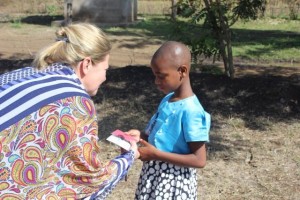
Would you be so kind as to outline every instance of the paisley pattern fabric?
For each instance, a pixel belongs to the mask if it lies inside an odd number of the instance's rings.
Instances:
[[[69,79],[75,83],[73,93],[58,95],[59,92],[52,90],[52,94],[49,98],[44,94],[43,105],[37,103],[40,107],[30,106],[21,112],[21,116],[28,114],[15,122],[7,118],[2,120],[0,126],[0,199],[86,199],[104,199],[116,185],[119,180],[123,178],[132,164],[134,156],[132,151],[123,154],[108,162],[101,161],[100,156],[101,152],[98,143],[98,127],[95,109],[94,105],[92,101],[79,84],[72,71],[60,65],[52,70],[58,73],[51,73],[45,72],[38,74],[31,70],[30,74],[23,73],[27,77],[20,81],[20,77],[16,80],[6,78],[7,82],[2,81],[2,92],[0,89],[0,112],[2,117],[16,108],[13,106],[8,111],[7,107],[17,101],[24,107],[29,100],[20,99],[12,100],[8,102],[10,98],[3,100],[8,93],[2,94],[9,88],[15,88],[11,91],[15,91],[27,82],[31,80],[36,80],[32,84],[40,88],[37,79],[42,77],[44,79],[59,74],[64,76],[64,69],[71,75]],[[30,101],[40,102],[41,93],[37,93],[31,96]],[[27,111],[34,108],[39,108],[29,114]],[[20,113],[14,111],[16,116],[20,117]],[[68,81],[60,79],[60,84]],[[11,98],[15,97],[17,94],[13,94]],[[51,92],[48,86],[47,92]],[[19,94],[24,90],[19,90]]]

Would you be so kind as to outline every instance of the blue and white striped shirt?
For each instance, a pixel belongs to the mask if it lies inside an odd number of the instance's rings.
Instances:
[[[32,67],[28,67],[3,74],[0,77],[0,131],[1,131],[42,107],[43,106],[60,99],[72,96],[85,96],[90,98],[84,89],[78,78],[72,69],[72,68],[64,64],[57,63],[50,66],[44,70],[40,71]]]

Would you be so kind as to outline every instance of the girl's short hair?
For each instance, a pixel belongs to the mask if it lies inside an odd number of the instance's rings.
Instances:
[[[62,63],[66,63],[72,66],[76,66],[78,62],[79,62],[86,57],[91,57],[92,61],[96,63],[104,60],[105,56],[109,54],[112,47],[108,38],[104,32],[99,28],[92,24],[86,23],[77,23],[60,28],[56,33],[56,41],[52,44],[44,48],[38,52],[33,62],[33,66],[39,69],[42,69],[53,63],[61,62]]]

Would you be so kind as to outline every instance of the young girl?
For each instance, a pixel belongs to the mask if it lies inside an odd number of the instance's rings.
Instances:
[[[210,115],[205,112],[198,99],[192,90],[189,76],[191,56],[189,49],[183,44],[178,42],[170,41],[163,44],[155,53],[152,58],[151,63],[152,72],[155,76],[155,83],[159,90],[167,94],[162,100],[156,112],[149,122],[145,132],[141,137],[139,150],[140,154],[140,159],[144,162],[135,196],[137,200],[146,199],[164,199],[188,199],[192,200],[197,199],[197,179],[196,168],[201,168],[205,166],[206,162],[206,151],[205,144],[209,139],[208,135],[210,127]]]

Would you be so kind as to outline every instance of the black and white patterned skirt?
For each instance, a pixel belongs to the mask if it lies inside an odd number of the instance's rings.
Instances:
[[[195,168],[182,167],[172,164],[160,161],[146,161],[143,165],[136,192],[135,196],[135,200],[197,200],[197,172]]]

